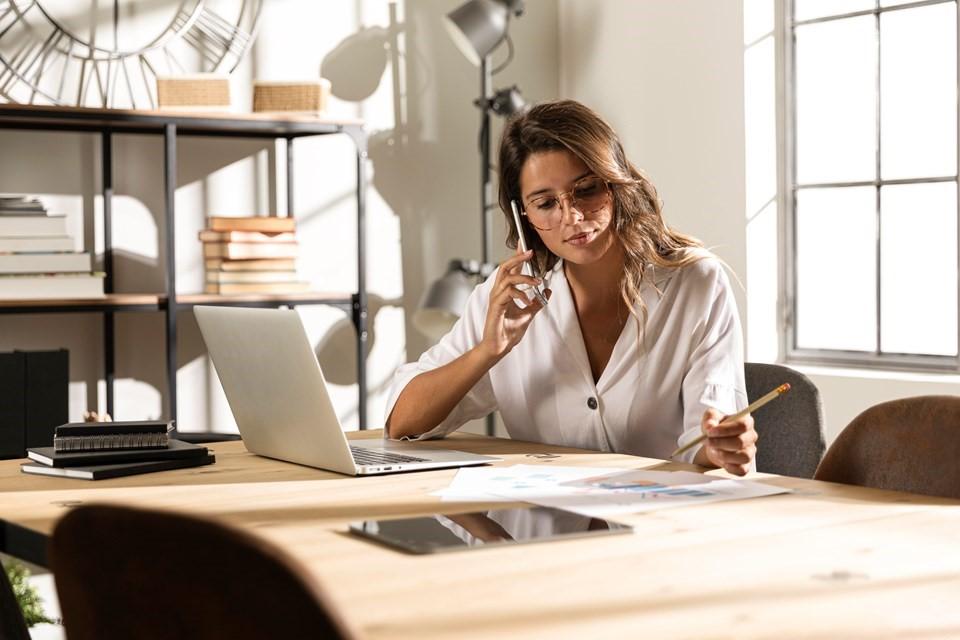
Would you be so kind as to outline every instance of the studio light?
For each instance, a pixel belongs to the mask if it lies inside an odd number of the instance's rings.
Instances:
[[[413,318],[414,326],[433,340],[437,340],[450,330],[463,312],[467,298],[477,282],[492,273],[491,250],[492,223],[490,212],[493,199],[491,179],[491,114],[508,117],[524,109],[526,104],[517,86],[494,91],[492,87],[492,76],[506,67],[513,60],[514,48],[508,32],[510,18],[522,15],[524,8],[524,0],[469,0],[445,16],[447,30],[454,43],[468,60],[479,67],[481,95],[473,102],[481,111],[479,143],[481,176],[480,193],[480,216],[482,228],[482,261],[452,260],[444,276],[430,286]],[[493,52],[505,41],[508,46],[507,59],[494,69],[491,63]],[[489,436],[494,434],[494,419],[491,413],[486,419],[486,430]]]
[[[523,0],[470,0],[445,16],[445,22],[449,35],[460,50],[473,64],[479,66],[482,60],[491,54],[507,35],[508,23],[511,14],[518,17],[522,14],[524,6]]]
[[[485,277],[494,270],[490,262],[490,238],[491,234],[490,205],[492,199],[490,179],[490,124],[491,114],[508,117],[524,109],[527,105],[516,85],[493,92],[491,78],[496,71],[491,69],[490,56],[496,47],[505,41],[510,44],[508,29],[510,16],[520,16],[523,12],[524,4],[522,0],[470,0],[445,16],[449,35],[465,56],[480,67],[481,95],[473,103],[481,110],[480,147],[482,176],[480,205],[482,228],[482,260],[452,260],[444,276],[431,284],[413,317],[414,326],[430,338],[437,339],[449,331],[461,314],[468,295],[476,283],[477,276]],[[507,60],[497,69],[503,69],[512,59],[513,49],[511,44]]]
[[[413,315],[412,322],[418,330],[433,341],[437,341],[450,330],[462,313],[469,296],[478,282],[478,276],[487,277],[493,268],[483,268],[479,262],[474,260],[468,261],[455,259],[451,261],[444,276],[434,281],[424,294],[417,311]]]
[[[513,87],[498,90],[489,101],[489,108],[496,114],[504,117],[508,117],[524,110],[527,105],[518,88],[515,84]]]

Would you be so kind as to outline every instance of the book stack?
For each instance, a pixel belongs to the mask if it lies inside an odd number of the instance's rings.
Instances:
[[[103,297],[103,273],[92,272],[91,253],[74,251],[74,239],[67,233],[66,216],[50,214],[38,198],[22,195],[1,195],[0,200],[0,299],[26,299]]]
[[[298,245],[295,233],[295,220],[290,217],[211,217],[208,221],[208,227],[200,232],[199,238],[203,243],[206,276],[205,293],[220,294],[235,294],[268,293],[275,294],[303,292],[309,290],[309,283],[298,280],[295,261],[298,254]]]
[[[169,423],[150,421],[137,422],[73,423],[56,427],[53,447],[35,447],[27,449],[27,455],[32,462],[20,465],[23,473],[94,480],[158,471],[202,466],[214,463],[216,458],[205,448],[168,437],[173,426]]]

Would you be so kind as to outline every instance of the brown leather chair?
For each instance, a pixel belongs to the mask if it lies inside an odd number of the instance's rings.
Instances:
[[[919,396],[881,403],[864,411],[847,426],[828,450],[816,472],[814,479],[960,499],[960,396]]]
[[[210,520],[174,513],[104,505],[75,507],[56,526],[48,549],[67,637],[71,640],[134,638],[145,640],[219,639],[248,640],[271,638],[353,638],[320,587],[282,550],[260,538]]]

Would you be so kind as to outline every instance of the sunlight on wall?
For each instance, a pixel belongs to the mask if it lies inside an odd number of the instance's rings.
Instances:
[[[746,266],[747,310],[746,359],[757,362],[775,362],[778,356],[778,248],[779,244],[777,182],[776,89],[774,18],[774,3],[767,0],[744,0],[744,74]]]
[[[112,240],[114,252],[126,252],[140,257],[155,267],[159,256],[159,232],[153,216],[145,204],[132,198],[121,195],[115,195],[112,200],[113,214],[114,219]],[[97,237],[97,253],[103,252],[103,238],[102,217],[103,197],[97,197],[96,202],[98,213],[96,217]]]

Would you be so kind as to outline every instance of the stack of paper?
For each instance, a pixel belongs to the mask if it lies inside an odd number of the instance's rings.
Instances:
[[[653,471],[605,468],[559,467],[543,465],[516,465],[509,467],[461,468],[448,488],[434,493],[445,500],[468,501],[519,501],[563,509],[587,516],[603,518],[619,514],[636,513],[664,508],[757,497],[787,493],[788,489],[751,481],[728,479],[681,471]]]

